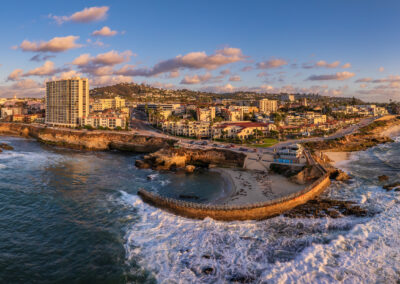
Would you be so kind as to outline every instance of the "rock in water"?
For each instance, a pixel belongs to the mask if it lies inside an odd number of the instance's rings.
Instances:
[[[193,173],[195,169],[195,166],[191,165],[186,165],[185,169],[186,173]]]
[[[388,176],[384,175],[380,175],[379,177],[378,175],[378,179],[381,183],[382,181],[386,181],[390,178]]]
[[[350,176],[346,173],[341,170],[336,170],[330,173],[330,178],[333,179],[337,180],[338,181],[346,181],[350,179]]]
[[[4,150],[13,150],[15,149],[11,146],[5,143],[0,143],[0,148]]]
[[[147,169],[151,167],[150,165],[142,160],[136,160],[135,162],[135,166],[138,168],[143,169]]]
[[[400,187],[400,182],[398,181],[391,184],[388,184],[382,187],[388,191],[390,191],[397,188],[398,187]]]

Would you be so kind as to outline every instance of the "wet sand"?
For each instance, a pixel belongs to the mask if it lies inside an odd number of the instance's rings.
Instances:
[[[225,196],[222,196],[213,202],[215,204],[247,204],[266,201],[285,196],[300,190],[308,185],[300,185],[290,182],[286,177],[275,174],[270,174],[264,171],[254,171],[250,170],[217,168],[212,170],[220,173],[223,177],[227,184],[228,189]]]
[[[351,152],[324,152],[324,153],[331,161],[332,166],[335,166],[341,163],[342,162],[349,160],[351,155]]]

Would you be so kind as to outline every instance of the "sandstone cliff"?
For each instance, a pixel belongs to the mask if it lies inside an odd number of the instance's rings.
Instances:
[[[6,123],[0,123],[0,134],[21,136],[34,138],[41,142],[48,144],[71,148],[87,150],[109,150],[113,149],[143,153],[147,153],[156,151],[160,149],[174,144],[177,140],[157,137],[148,137],[125,132],[103,131],[94,131],[54,128],[42,126],[26,124]]]
[[[303,143],[305,147],[311,150],[318,151],[342,151],[347,152],[360,151],[365,150],[376,145],[385,143],[394,142],[391,138],[382,135],[382,132],[390,128],[395,126],[400,125],[400,117],[394,117],[389,120],[377,120],[366,126],[359,129],[360,130],[356,133],[344,136],[339,138],[328,140],[309,142]]]
[[[192,165],[202,167],[210,167],[214,166],[223,167],[243,167],[244,161],[246,156],[244,154],[222,149],[212,149],[208,150],[179,148],[179,149],[174,148],[166,148],[145,156],[143,160],[137,160],[135,165],[141,168],[152,168],[158,170],[167,170],[182,169],[186,167],[186,165]]]

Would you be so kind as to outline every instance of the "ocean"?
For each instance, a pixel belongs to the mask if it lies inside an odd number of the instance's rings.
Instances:
[[[400,279],[400,226],[398,220],[400,209],[400,192],[384,190],[377,177],[384,174],[390,177],[389,182],[400,180],[400,141],[375,147],[363,152],[353,153],[350,160],[338,165],[354,177],[350,182],[333,182],[324,195],[336,199],[355,201],[370,213],[369,217],[314,218],[289,218],[280,216],[262,221],[221,222],[210,219],[192,220],[174,215],[143,203],[136,193],[140,186],[175,198],[188,198],[192,201],[207,202],[217,199],[223,194],[223,180],[218,173],[205,171],[193,175],[166,173],[136,169],[134,163],[141,155],[113,152],[86,152],[50,147],[32,140],[10,137],[0,137],[0,141],[11,145],[16,149],[0,153],[0,283],[273,283],[356,283],[397,283]]]

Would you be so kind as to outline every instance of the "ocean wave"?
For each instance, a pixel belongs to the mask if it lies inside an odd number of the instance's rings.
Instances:
[[[229,281],[255,281],[271,279],[281,281],[280,272],[286,265],[291,266],[297,278],[305,274],[313,275],[315,267],[326,266],[325,260],[317,257],[310,259],[313,251],[321,249],[344,234],[362,221],[356,218],[348,218],[332,219],[328,218],[316,219],[294,219],[278,217],[262,221],[228,222],[221,222],[208,218],[204,220],[194,220],[183,218],[145,204],[138,196],[121,191],[121,198],[126,205],[136,208],[140,216],[140,220],[127,229],[125,237],[125,247],[128,262],[133,259],[145,268],[153,272],[157,280],[161,282],[175,281],[179,279],[184,282],[202,282],[211,283]],[[298,269],[296,263],[298,259],[313,263],[307,270]]]

